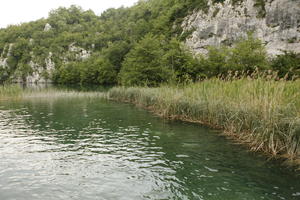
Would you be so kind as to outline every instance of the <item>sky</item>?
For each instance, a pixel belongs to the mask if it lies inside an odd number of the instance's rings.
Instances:
[[[123,6],[127,7],[132,5],[139,0],[6,0],[1,2],[0,11],[0,28],[4,28],[8,25],[15,24],[20,24],[18,23],[33,21],[44,17],[45,18],[47,17],[50,10],[55,9],[61,6],[68,7],[71,5],[79,5],[85,10],[91,9],[98,15],[105,10],[109,8],[117,8]]]

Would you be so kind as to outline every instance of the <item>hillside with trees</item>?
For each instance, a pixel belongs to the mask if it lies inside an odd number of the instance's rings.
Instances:
[[[249,32],[248,37],[241,38],[233,44],[225,46],[207,47],[208,53],[204,55],[193,53],[184,43],[185,39],[189,37],[192,32],[184,32],[181,25],[185,17],[197,10],[205,11],[209,9],[207,0],[190,0],[186,1],[172,0],[141,0],[132,7],[128,8],[108,9],[98,17],[91,9],[86,11],[76,5],[68,8],[59,8],[50,12],[48,18],[18,25],[12,25],[0,31],[0,52],[2,52],[0,62],[0,82],[38,82],[42,80],[62,84],[81,84],[114,85],[118,84],[125,85],[140,85],[157,86],[163,83],[179,83],[192,82],[212,77],[226,75],[230,70],[249,75],[256,70],[277,70],[280,78],[296,79],[300,74],[300,55],[293,52],[285,52],[277,57],[269,58],[267,54],[263,43]],[[232,1],[232,4],[238,4],[240,1]],[[223,2],[214,0],[213,4]]]

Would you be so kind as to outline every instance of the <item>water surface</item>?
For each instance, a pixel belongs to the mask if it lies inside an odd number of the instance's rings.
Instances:
[[[230,142],[213,131],[195,124],[165,121],[143,110],[130,105],[104,101],[99,99],[67,98],[52,99],[46,98],[18,101],[0,102],[0,200],[71,199],[135,200],[144,199],[183,199],[228,200],[285,199],[289,200],[300,199],[300,179],[291,171],[285,169],[275,162],[267,162],[265,157],[247,151],[243,148]]]

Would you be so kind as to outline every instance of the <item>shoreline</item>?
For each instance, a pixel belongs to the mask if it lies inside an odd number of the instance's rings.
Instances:
[[[34,98],[53,99],[64,97],[97,98],[122,102],[130,103],[148,110],[155,114],[167,119],[185,121],[204,125],[221,131],[223,135],[237,143],[247,147],[252,151],[260,152],[267,155],[270,159],[277,158],[285,165],[300,171],[300,81],[280,81],[257,79],[254,80],[242,79],[230,81],[225,81],[217,79],[210,79],[197,83],[193,83],[182,86],[176,86],[168,85],[155,88],[141,87],[115,87],[103,92],[84,92],[69,90],[50,89],[42,90],[23,90],[19,87],[14,85],[8,85],[0,89],[0,100],[5,101],[11,99],[29,99]]]
[[[255,87],[261,82],[272,85],[269,92],[264,91],[263,97],[271,99],[264,99],[264,103],[260,108],[257,104],[262,102],[255,102],[255,98],[259,98],[263,96],[258,95],[252,99],[254,106],[249,102],[245,102],[243,98],[236,98],[242,102],[236,101],[227,106],[228,101],[224,100],[229,96],[234,94],[224,95],[222,100],[206,98],[207,102],[196,102],[203,96],[210,95],[206,93],[198,94],[203,91],[201,85],[211,84],[219,86],[222,81],[218,80],[207,80],[209,81],[189,85],[181,88],[177,87],[164,86],[156,88],[130,87],[132,88],[118,87],[112,88],[108,93],[108,99],[116,101],[130,103],[148,110],[161,117],[173,120],[178,120],[200,124],[216,129],[221,130],[223,135],[230,139],[247,147],[252,151],[261,152],[271,159],[284,160],[280,163],[300,171],[300,137],[298,137],[300,124],[300,111],[298,105],[299,102],[290,102],[287,99],[286,104],[280,102],[280,98],[285,97],[285,93],[292,95],[289,91],[291,85],[284,85],[294,83],[279,82],[259,80],[238,80],[227,83],[224,89],[233,85],[237,84],[244,89],[245,84],[251,86],[245,93],[251,92],[253,83]],[[272,101],[271,92],[281,91],[283,96]],[[300,95],[297,91],[300,82],[296,82],[294,90],[295,94],[295,100]],[[209,89],[205,92],[216,92],[212,90]],[[189,90],[194,91],[188,94]],[[213,102],[221,100],[219,103]],[[255,105],[259,107],[255,109]]]

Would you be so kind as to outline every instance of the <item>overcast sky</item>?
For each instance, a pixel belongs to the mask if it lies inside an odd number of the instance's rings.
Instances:
[[[61,6],[68,7],[73,4],[81,6],[85,10],[91,9],[98,15],[103,11],[107,9],[112,7],[117,8],[121,6],[131,6],[139,0],[6,0],[1,2],[0,9],[0,28],[3,28],[11,24],[18,24],[22,22],[27,22],[39,19],[43,17],[46,18],[50,10],[55,9]]]

